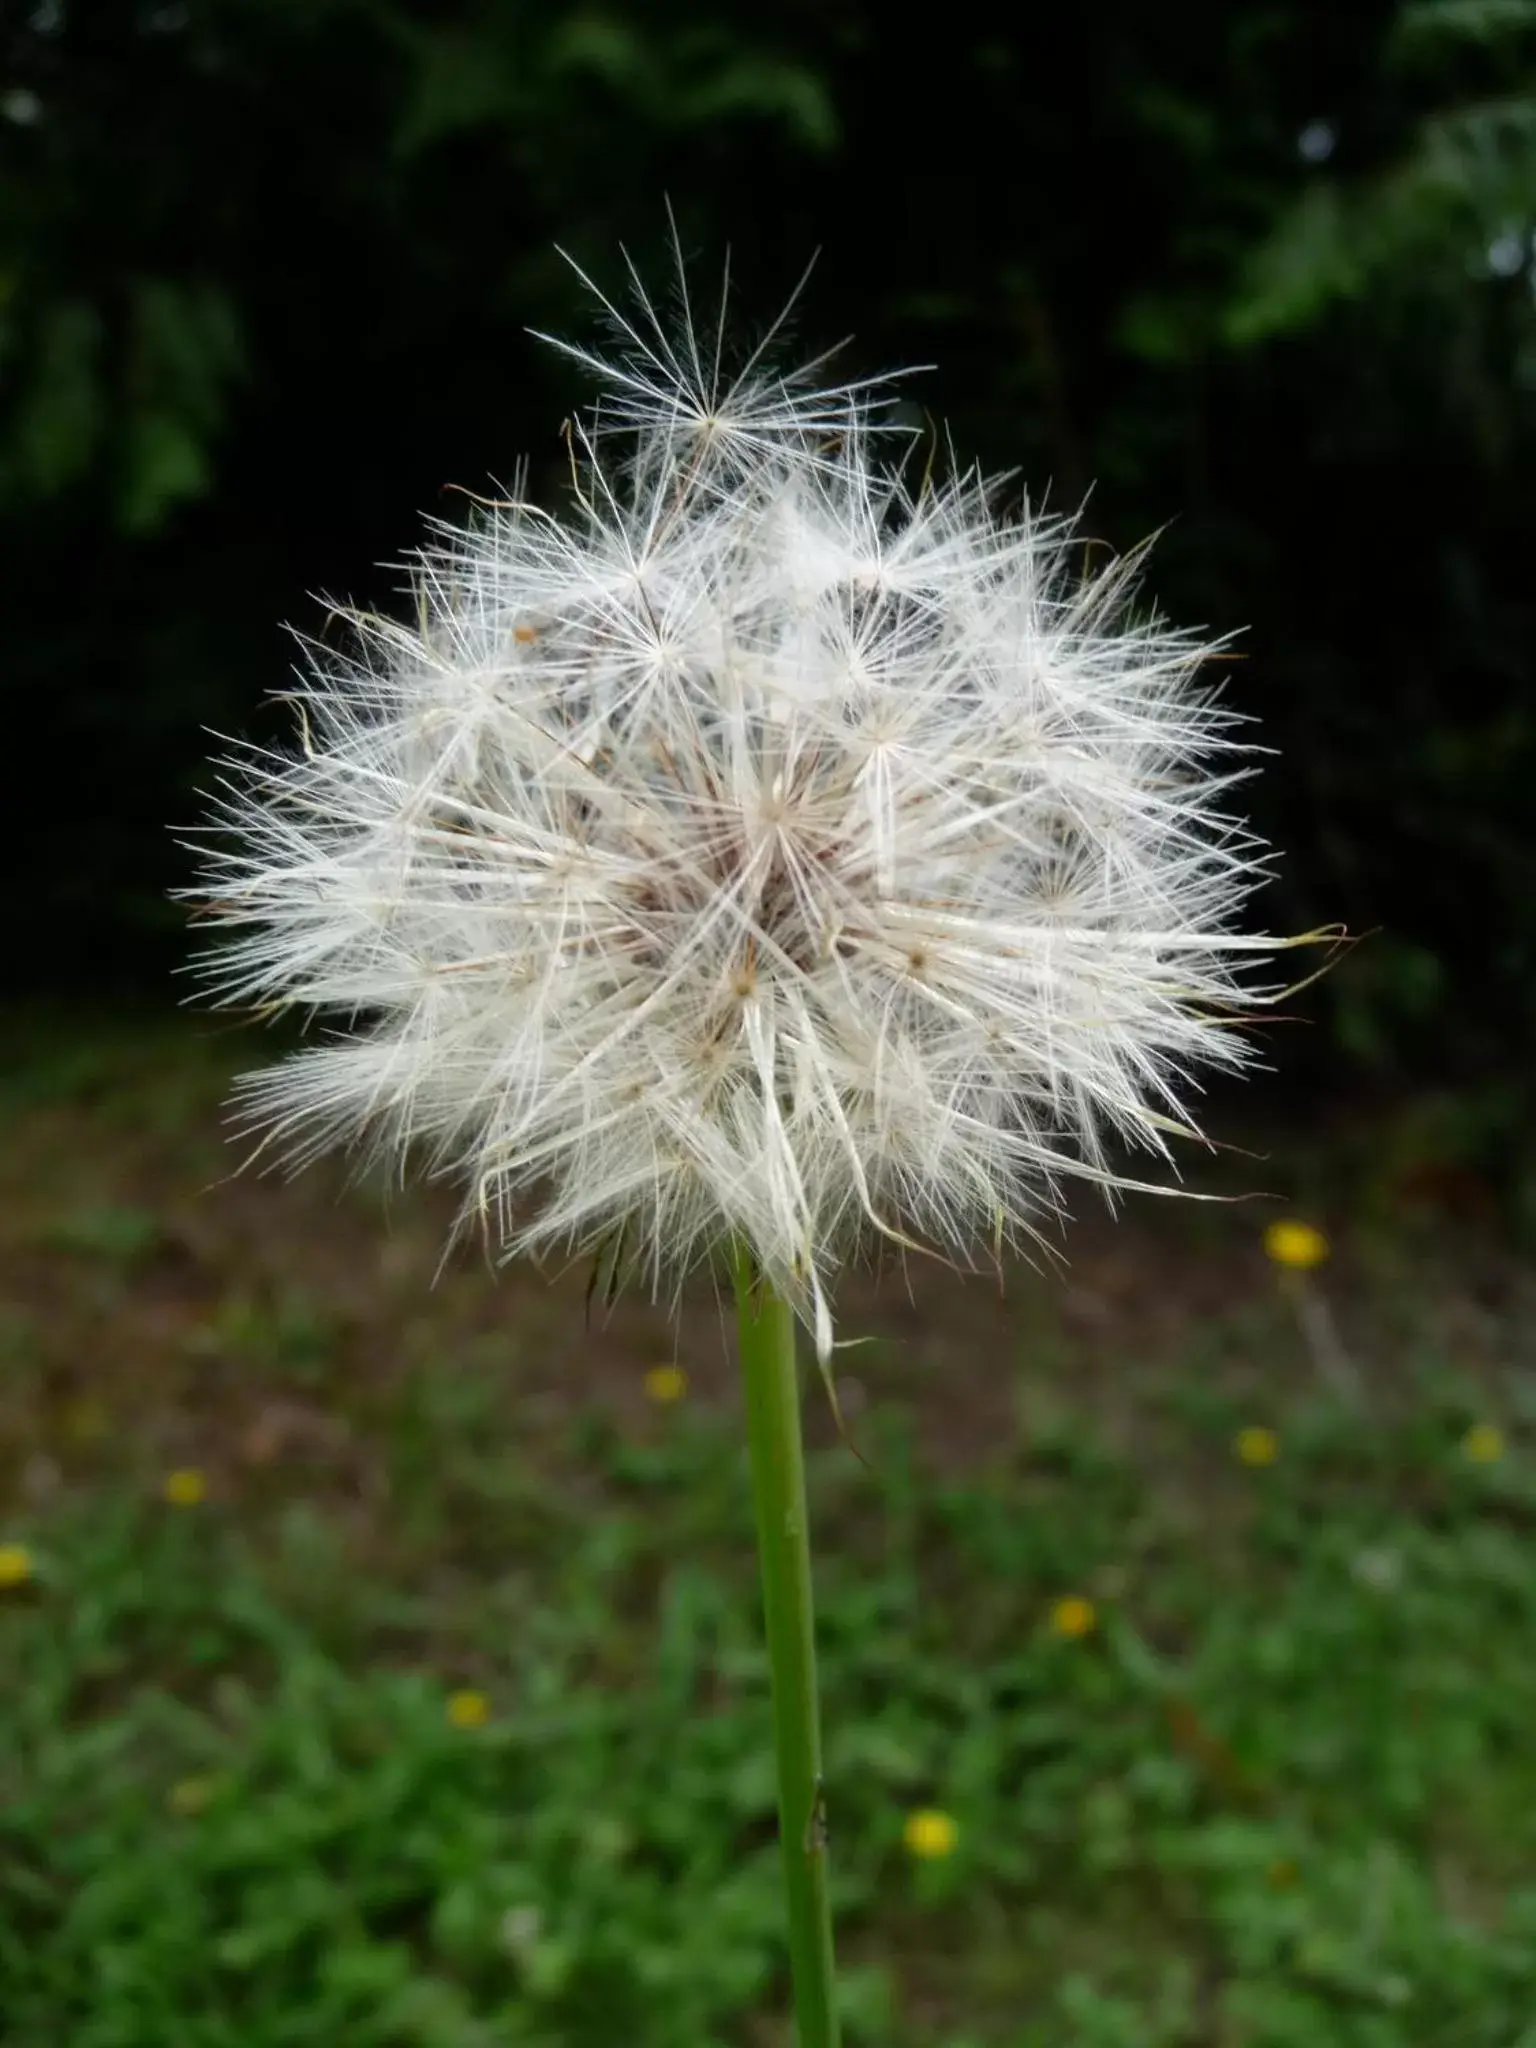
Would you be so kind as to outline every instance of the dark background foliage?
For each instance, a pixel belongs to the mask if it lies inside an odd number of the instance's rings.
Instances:
[[[1338,918],[1369,937],[1306,1004],[1319,1029],[1286,1035],[1279,1052],[1299,1084],[1518,1076],[1536,1005],[1536,880],[1524,814],[1536,753],[1529,520],[1536,376],[1536,5],[1530,0],[1363,0],[1346,8],[1286,0],[989,12],[953,6],[915,30],[870,0],[554,6],[547,0],[34,0],[11,0],[0,26],[0,516],[5,536],[11,958],[47,986],[163,986],[186,941],[164,891],[184,874],[168,821],[196,817],[207,727],[260,729],[292,654],[280,622],[318,627],[317,594],[388,603],[423,511],[444,515],[526,454],[554,476],[578,376],[527,329],[593,334],[593,313],[554,244],[616,287],[623,241],[650,279],[666,277],[666,197],[707,281],[730,242],[741,318],[768,320],[818,246],[794,341],[814,349],[853,331],[852,368],[934,361],[913,396],[952,425],[957,447],[1071,504],[1092,485],[1090,530],[1122,547],[1167,524],[1153,563],[1155,596],[1178,619],[1247,632],[1230,693],[1280,755],[1253,787],[1260,825],[1285,851],[1264,915],[1285,928]]]

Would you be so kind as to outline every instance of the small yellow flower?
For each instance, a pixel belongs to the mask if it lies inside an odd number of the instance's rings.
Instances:
[[[1233,1441],[1233,1449],[1240,1462],[1249,1467],[1265,1467],[1275,1464],[1279,1454],[1279,1440],[1275,1431],[1267,1427],[1255,1425],[1240,1429]]]
[[[82,1398],[69,1404],[61,1417],[64,1430],[69,1439],[78,1445],[89,1445],[99,1441],[107,1434],[111,1419],[102,1403],[89,1398]]]
[[[1093,1602],[1083,1596],[1073,1595],[1058,1600],[1051,1610],[1050,1625],[1053,1632],[1062,1638],[1077,1639],[1085,1637],[1093,1631],[1097,1622],[1097,1614]]]
[[[659,1405],[669,1405],[678,1401],[685,1395],[688,1383],[686,1373],[674,1363],[652,1367],[644,1374],[644,1388],[649,1399]]]
[[[34,1571],[34,1561],[32,1553],[27,1546],[17,1543],[0,1545],[0,1590],[16,1587],[25,1584],[32,1578]]]
[[[195,1776],[181,1780],[172,1786],[167,1796],[167,1804],[175,1814],[185,1817],[193,1816],[203,1811],[219,1792],[221,1782],[216,1776]]]
[[[1329,1257],[1330,1247],[1326,1236],[1313,1225],[1295,1220],[1281,1220],[1266,1226],[1263,1239],[1266,1255],[1276,1264],[1289,1270],[1306,1271],[1321,1265]]]
[[[193,1507],[203,1502],[207,1494],[207,1476],[198,1468],[175,1469],[166,1476],[162,1489],[163,1498],[171,1505],[179,1507]]]
[[[1462,1453],[1471,1461],[1481,1464],[1497,1463],[1504,1455],[1506,1446],[1503,1432],[1495,1425],[1486,1422],[1473,1425],[1462,1439]]]
[[[485,1725],[490,1715],[490,1702],[486,1694],[476,1689],[463,1689],[450,1694],[446,1704],[446,1716],[452,1726],[462,1729],[474,1729]]]
[[[943,1811],[932,1809],[919,1809],[908,1814],[903,1831],[903,1842],[910,1855],[921,1860],[943,1859],[953,1853],[958,1841],[958,1829],[952,1817]]]

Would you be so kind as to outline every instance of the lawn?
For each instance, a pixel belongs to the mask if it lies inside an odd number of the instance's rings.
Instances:
[[[251,1043],[184,1022],[60,1025],[30,1016],[6,1043],[0,1232],[0,2040],[14,2048],[761,2048],[788,2041],[767,1703],[746,1479],[726,1325],[706,1282],[690,1290],[679,1322],[639,1301],[587,1327],[584,1275],[492,1274],[469,1245],[438,1268],[449,1198],[311,1176],[230,1180],[216,1103]],[[1202,1186],[1269,1188],[1278,1202],[1140,1203],[1120,1225],[1085,1216],[1066,1267],[961,1283],[937,1268],[845,1294],[844,1443],[810,1391],[832,1847],[850,2048],[1536,2048],[1536,1386],[1531,1279],[1456,1173],[1421,1170],[1422,1119],[1276,1133]],[[1306,1276],[1265,1261],[1263,1224],[1293,1214],[1327,1230],[1333,1256]]]

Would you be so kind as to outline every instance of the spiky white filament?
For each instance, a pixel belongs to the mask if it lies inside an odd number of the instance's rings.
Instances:
[[[216,994],[230,1004],[297,1004],[340,1021],[331,1040],[244,1081],[245,1111],[293,1159],[361,1137],[397,1155],[420,1142],[510,1252],[624,1239],[657,1283],[737,1233],[830,1348],[829,1278],[863,1233],[929,1243],[957,1256],[1035,1231],[1065,1175],[1125,1187],[1105,1148],[1111,1133],[1165,1151],[1193,1068],[1243,1058],[1225,1019],[1262,941],[1230,936],[1230,920],[1260,871],[1257,846],[1225,809],[1238,762],[1198,639],[1131,614],[1136,560],[1088,573],[1072,522],[1002,512],[983,478],[913,484],[870,388],[827,390],[752,368],[731,385],[691,331],[674,340],[644,300],[622,359],[581,356],[618,394],[575,439],[574,507],[559,520],[516,497],[423,552],[411,623],[359,616],[351,654],[314,649],[298,690],[301,742],[281,757],[247,748],[230,763],[203,892],[211,917],[242,932],[207,963]]]

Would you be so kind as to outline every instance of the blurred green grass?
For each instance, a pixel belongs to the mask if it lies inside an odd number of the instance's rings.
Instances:
[[[464,1254],[431,1291],[442,1205],[428,1195],[383,1218],[375,1195],[325,1179],[221,1186],[215,1106],[235,1046],[158,1028],[32,1038],[8,1068],[0,1233],[7,1306],[0,1339],[0,1615],[0,2039],[23,2048],[545,2048],[757,2048],[788,2040],[767,1716],[745,1472],[724,1345],[708,1302],[691,1306],[678,1333],[640,1304],[585,1332],[580,1282],[492,1281]],[[850,2042],[977,2048],[1536,2048],[1536,1473],[1525,1281],[1448,1229],[1377,1205],[1323,1278],[1363,1384],[1357,1397],[1318,1377],[1245,1210],[1163,1212],[1087,1236],[1069,1277],[1018,1275],[1008,1301],[916,1277],[925,1313],[854,1303],[857,1460],[817,1414],[814,1460],[830,1806]],[[953,1818],[953,1853],[920,1861],[903,1844],[908,1816],[931,1807]],[[675,1357],[691,1375],[682,1400],[647,1400],[644,1368]],[[1235,1449],[1242,1429],[1273,1430],[1273,1463],[1246,1465]]]

